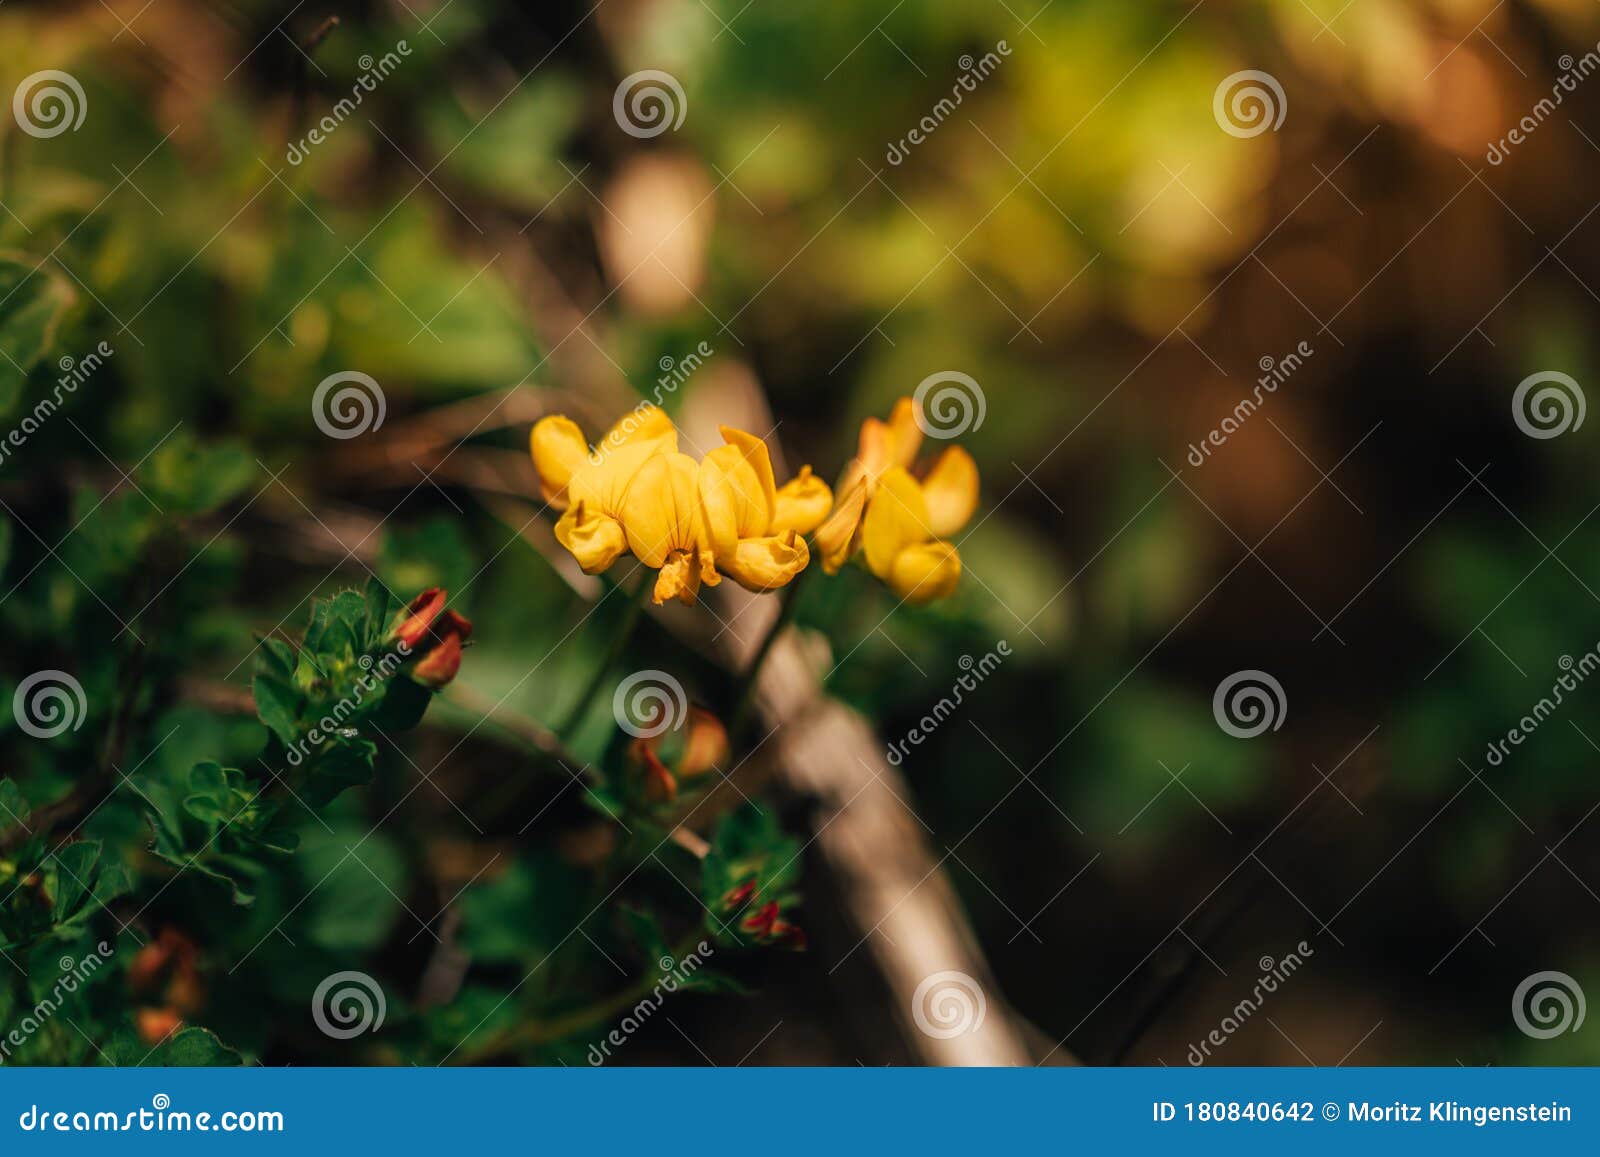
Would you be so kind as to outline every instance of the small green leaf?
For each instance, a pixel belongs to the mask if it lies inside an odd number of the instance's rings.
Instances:
[[[80,841],[65,845],[52,854],[52,859],[56,868],[53,893],[55,898],[53,912],[54,919],[59,922],[70,918],[92,892],[96,865],[101,854],[101,844],[97,841]]]
[[[28,374],[50,350],[63,317],[76,300],[76,294],[65,278],[24,254],[0,253],[0,356],[0,416],[9,413],[23,392]]]
[[[0,834],[17,826],[26,827],[27,821],[31,813],[28,803],[13,780],[5,779],[0,781]]]
[[[297,690],[282,678],[262,672],[257,674],[253,682],[253,692],[258,718],[286,745],[292,744],[296,736],[297,724],[301,711],[302,697]]]

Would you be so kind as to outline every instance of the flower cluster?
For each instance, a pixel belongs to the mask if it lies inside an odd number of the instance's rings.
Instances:
[[[977,508],[979,478],[972,455],[956,445],[945,448],[919,475],[912,473],[924,434],[914,400],[902,397],[894,406],[887,423],[871,417],[861,427],[857,454],[840,478],[838,505],[815,533],[825,572],[833,575],[860,550],[870,570],[904,600],[917,605],[949,596],[958,584],[962,566],[956,546],[945,540],[965,526]]]
[[[648,403],[631,412],[593,448],[573,421],[557,414],[540,420],[532,429],[529,445],[545,499],[562,512],[555,535],[588,574],[603,572],[627,552],[658,573],[652,597],[658,605],[674,598],[693,605],[702,586],[716,586],[724,574],[753,592],[784,587],[812,561],[806,536],[813,533],[826,573],[834,574],[860,550],[869,569],[906,602],[925,603],[953,593],[962,569],[956,547],[945,540],[968,522],[978,501],[978,473],[970,454],[956,446],[945,449],[919,476],[911,472],[922,439],[915,402],[902,397],[886,423],[872,417],[862,425],[857,456],[847,467],[837,488],[841,498],[808,467],[778,487],[765,441],[735,427],[720,427],[724,443],[697,461],[678,449],[678,433],[665,413]]]
[[[604,571],[626,552],[658,572],[653,597],[657,605],[674,598],[692,605],[702,585],[715,586],[725,574],[750,590],[767,591],[784,586],[811,560],[804,536],[816,529],[833,505],[831,491],[807,469],[781,488],[777,486],[765,442],[743,431],[722,426],[725,443],[698,462],[678,450],[676,430],[661,409],[648,405],[629,414],[591,451],[577,425],[563,416],[544,417],[531,431],[530,448],[546,499],[564,512],[556,527],[556,536],[589,574]]]

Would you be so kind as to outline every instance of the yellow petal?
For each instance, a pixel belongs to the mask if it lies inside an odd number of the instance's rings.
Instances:
[[[730,557],[719,561],[720,568],[746,589],[758,592],[776,589],[785,585],[809,564],[809,552],[804,539],[791,531],[784,535],[741,540]]]
[[[687,561],[702,545],[698,490],[698,466],[688,455],[674,452],[656,454],[643,463],[631,478],[619,512],[629,547],[643,564],[652,568],[663,568],[670,553],[684,552]]]
[[[936,541],[911,546],[900,552],[894,560],[888,580],[891,589],[909,604],[921,604],[949,596],[957,587],[961,573],[960,557],[956,547],[948,542]]]
[[[853,552],[867,497],[868,483],[864,477],[858,477],[852,485],[844,491],[844,496],[815,533],[815,542],[821,554],[824,571],[829,574],[836,574],[848,560]]]
[[[934,537],[950,537],[967,524],[976,509],[979,496],[979,479],[976,464],[969,453],[955,445],[943,450],[921,483],[929,514],[929,528]]]
[[[732,555],[740,539],[764,536],[770,528],[770,512],[759,477],[742,447],[726,444],[709,452],[700,464],[699,487],[701,504],[706,532],[719,560]]]
[[[530,454],[540,477],[542,496],[558,508],[566,505],[565,492],[573,473],[587,463],[588,447],[579,426],[562,414],[544,417],[534,425],[530,433]]]
[[[747,537],[768,533],[774,512],[776,497],[776,485],[769,452],[764,441],[749,433],[729,426],[720,426],[719,430],[727,444],[738,448],[751,470],[758,484],[762,506],[765,511],[766,524],[760,527],[742,528],[745,532],[740,536]]]
[[[889,580],[896,557],[908,547],[926,542],[933,537],[928,527],[928,508],[920,487],[907,471],[897,465],[884,474],[868,505],[862,528],[862,542],[868,566],[880,579]]]
[[[802,535],[810,534],[826,519],[832,506],[833,497],[831,489],[820,479],[814,476],[809,466],[804,466],[798,476],[777,490],[772,528],[776,532],[793,530]]]
[[[610,567],[627,548],[626,537],[622,526],[617,520],[578,501],[566,511],[556,525],[555,532],[558,541],[572,553],[586,573],[598,573]]]
[[[651,444],[666,452],[677,451],[677,432],[670,419],[659,407],[649,402],[641,402],[637,407],[620,418],[608,431],[597,447],[601,453],[625,445]]]
[[[659,606],[675,597],[687,605],[694,605],[700,586],[700,572],[695,568],[693,556],[687,551],[674,551],[666,559],[658,574],[653,592],[653,602]]]
[[[668,453],[675,453],[666,441],[635,441],[608,449],[603,448],[591,457],[583,467],[574,473],[568,485],[568,499],[572,502],[581,501],[614,518],[620,519],[630,484],[637,473],[652,458]]]
[[[888,423],[891,447],[890,464],[909,468],[916,458],[922,442],[923,430],[917,419],[917,405],[911,397],[900,397],[893,406]]]
[[[894,437],[889,425],[874,416],[864,420],[859,432],[857,456],[851,468],[874,479],[894,463]],[[845,488],[841,479],[841,489]]]

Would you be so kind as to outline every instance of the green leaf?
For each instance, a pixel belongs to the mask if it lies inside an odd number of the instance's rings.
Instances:
[[[29,806],[21,791],[12,779],[0,780],[0,835],[14,827],[25,826],[31,813]]]
[[[373,724],[385,733],[392,734],[397,731],[409,730],[419,724],[431,701],[432,695],[429,690],[405,676],[397,674],[388,681],[382,699],[372,717]]]
[[[316,945],[336,952],[374,948],[386,938],[403,905],[400,899],[409,889],[405,860],[396,844],[382,833],[369,833],[365,827],[352,826],[336,830],[331,836],[319,826],[307,831],[298,863],[310,889],[314,887],[304,907],[306,937]]]
[[[462,945],[472,956],[486,962],[537,961],[552,952],[584,914],[583,899],[587,894],[586,874],[548,853],[536,852],[518,861],[497,878],[478,882],[462,898]]]
[[[243,1060],[236,1051],[226,1046],[209,1030],[191,1026],[180,1030],[148,1054],[148,1058],[137,1062],[142,1067],[229,1067],[241,1065]]]
[[[50,350],[63,317],[76,300],[76,293],[63,277],[22,254],[4,253],[0,255],[0,356],[0,417],[10,412],[23,392],[27,375]]]
[[[363,640],[363,650],[370,651],[376,648],[383,639],[391,606],[394,600],[387,588],[375,575],[368,580],[363,593],[366,613],[366,634]],[[0,566],[3,566],[3,555],[0,555]]]
[[[189,436],[179,434],[163,445],[140,470],[144,485],[154,501],[169,513],[192,516],[208,513],[232,499],[252,481],[258,468],[247,450],[237,442],[222,442],[212,445],[202,445]]]
[[[55,866],[53,886],[54,903],[53,916],[58,923],[71,918],[92,892],[96,866],[102,851],[99,841],[79,841],[60,848],[51,856]]]
[[[298,691],[283,678],[261,671],[256,675],[252,685],[257,714],[261,721],[287,746],[294,741],[303,700]],[[270,663],[276,667],[279,660],[275,657],[263,661],[260,666]]]

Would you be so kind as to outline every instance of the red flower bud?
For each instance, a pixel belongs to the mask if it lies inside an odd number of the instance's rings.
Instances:
[[[451,632],[412,669],[411,675],[415,681],[431,689],[438,690],[452,681],[459,669],[462,657],[461,636]]]
[[[642,752],[645,765],[645,788],[647,796],[654,802],[668,802],[676,798],[678,787],[676,778],[662,762],[651,747],[645,746]]]
[[[741,907],[752,899],[756,891],[756,879],[751,879],[728,891],[722,899],[722,905],[725,911],[732,911]]]
[[[408,615],[393,632],[393,640],[406,651],[426,651],[411,671],[412,679],[425,686],[437,690],[448,684],[458,672],[462,656],[462,644],[473,633],[471,621],[453,610],[445,609],[448,592],[441,588],[429,588],[418,595],[408,606]]]
[[[407,617],[393,630],[392,639],[407,650],[414,650],[428,634],[435,620],[445,608],[448,591],[434,586],[423,591],[414,598],[407,608]]]
[[[771,935],[772,930],[779,917],[779,904],[775,901],[768,901],[754,913],[741,921],[741,928],[763,939]]]

